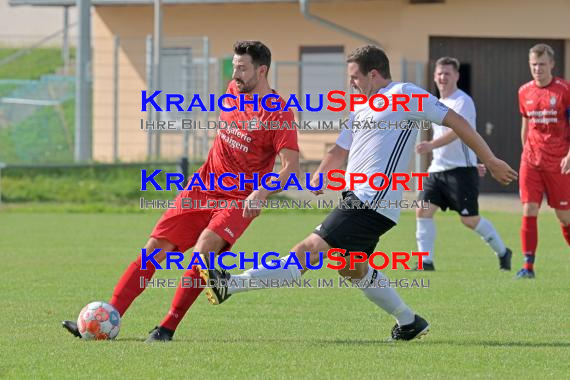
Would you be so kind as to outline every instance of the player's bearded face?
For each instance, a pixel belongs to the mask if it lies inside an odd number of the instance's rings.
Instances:
[[[552,75],[552,71],[554,67],[554,61],[546,54],[539,56],[535,54],[531,54],[529,57],[529,64],[532,76],[534,80],[541,82],[546,81],[550,79]]]
[[[251,93],[256,87],[259,81],[260,76],[260,72],[259,68],[256,68],[252,61],[251,56],[247,55],[234,55],[233,62],[233,78],[236,84],[237,88],[240,93]]]

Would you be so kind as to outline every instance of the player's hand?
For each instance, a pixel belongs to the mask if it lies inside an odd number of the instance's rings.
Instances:
[[[478,164],[477,167],[479,177],[484,177],[486,174],[487,170],[484,164]]]
[[[570,155],[567,155],[567,156],[563,158],[560,165],[562,174],[570,174]]]
[[[243,217],[252,219],[260,215],[261,211],[261,205],[259,201],[264,201],[267,197],[262,196],[259,191],[253,191],[245,200],[244,202]]]
[[[310,183],[311,187],[315,187],[319,186],[320,183],[318,173],[315,173],[315,174],[312,178]],[[324,182],[323,185],[321,189],[317,190],[310,190],[310,192],[317,196],[325,193],[323,189],[325,185],[324,186]]]
[[[423,141],[418,144],[415,146],[416,153],[421,154],[425,154],[430,152],[433,150],[433,146],[430,141]]]
[[[510,184],[510,183],[518,178],[517,172],[513,169],[505,162],[497,158],[495,158],[486,165],[494,179],[498,182],[505,186]]]

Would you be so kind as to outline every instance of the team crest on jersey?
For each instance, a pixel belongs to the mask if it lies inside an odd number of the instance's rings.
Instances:
[[[550,105],[553,106],[555,105],[557,100],[555,96],[551,96],[550,101]]]
[[[384,100],[381,98],[378,98],[374,99],[373,103],[376,108],[382,108],[384,105]]]

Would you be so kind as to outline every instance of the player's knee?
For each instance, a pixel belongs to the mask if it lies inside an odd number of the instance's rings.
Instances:
[[[419,218],[430,218],[432,217],[434,213],[431,209],[417,208],[416,209],[416,217]]]
[[[570,224],[570,210],[556,210],[556,214],[558,219],[559,219],[560,223],[566,226]]]
[[[480,220],[480,218],[479,216],[476,216],[472,217],[462,217],[460,218],[463,225],[471,229],[475,229],[477,226]]]
[[[311,235],[296,245],[292,250],[292,251],[296,252],[298,258],[302,266],[306,269],[306,256],[305,252],[310,252],[309,259],[311,264],[315,264],[319,262],[321,253],[326,254],[325,252],[328,248],[328,246],[324,240],[319,236],[315,234],[311,234]]]
[[[172,251],[177,247],[172,243],[165,239],[159,239],[151,237],[147,242],[145,246],[147,252],[152,252],[157,249],[161,249],[154,257],[156,262],[160,263],[165,260],[166,256],[166,252]]]
[[[423,209],[419,208],[416,208],[416,217],[421,218],[423,217],[422,213]]]
[[[351,270],[350,270],[348,265],[344,268],[338,270],[339,275],[343,277],[347,277],[351,279],[357,279],[359,280],[365,277],[368,272],[368,265],[363,265],[363,263],[360,263],[355,266],[355,269]]]
[[[218,253],[222,251],[229,244],[224,239],[213,231],[205,230],[200,236],[195,246],[194,250],[203,253],[214,252]]]
[[[307,257],[306,252],[310,253],[308,258],[311,263],[318,262],[318,255],[317,257],[318,252],[313,251],[313,245],[309,244],[304,241],[295,246],[292,251],[293,253],[294,251],[302,267],[306,269],[306,261]]]
[[[540,207],[537,203],[527,203],[523,204],[523,215],[526,216],[537,216],[539,211]]]

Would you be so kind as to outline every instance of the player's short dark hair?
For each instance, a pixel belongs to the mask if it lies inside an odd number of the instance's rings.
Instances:
[[[234,54],[239,55],[244,55],[246,54],[251,56],[252,62],[257,69],[260,65],[265,65],[269,69],[271,62],[271,51],[266,45],[259,41],[251,41],[248,40],[244,41],[236,41],[233,47]]]
[[[355,49],[347,58],[347,63],[355,63],[359,65],[359,70],[363,75],[367,75],[372,70],[376,70],[386,79],[391,79],[389,60],[384,50],[372,45],[367,45]]]
[[[537,57],[540,57],[545,54],[547,54],[553,61],[555,55],[554,51],[552,47],[548,45],[543,43],[539,43],[530,48],[529,52],[529,56],[534,53]]]
[[[449,65],[453,67],[456,72],[459,72],[460,64],[459,60],[458,59],[453,57],[452,57],[447,56],[439,58],[436,62],[436,67],[438,66]]]

